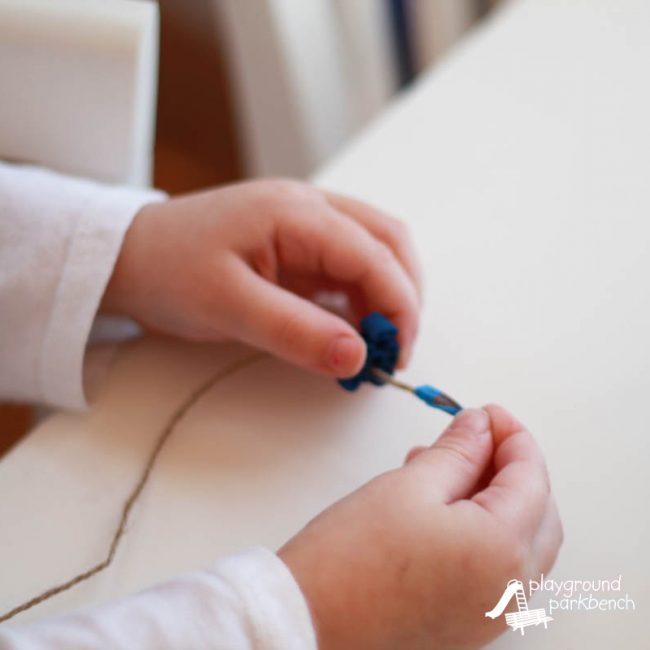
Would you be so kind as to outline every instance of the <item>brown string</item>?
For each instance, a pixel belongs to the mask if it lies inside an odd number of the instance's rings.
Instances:
[[[50,588],[38,595],[17,606],[0,616],[0,623],[4,622],[58,594],[66,591],[94,576],[110,566],[115,556],[122,538],[126,530],[130,513],[141,494],[149,479],[155,464],[162,450],[178,423],[188,411],[208,390],[221,381],[231,375],[258,361],[266,355],[260,353],[256,353],[228,366],[211,377],[191,393],[188,397],[173,413],[157,439],[150,453],[139,479],[124,504],[118,525],[113,535],[106,558],[94,566],[66,581]]]

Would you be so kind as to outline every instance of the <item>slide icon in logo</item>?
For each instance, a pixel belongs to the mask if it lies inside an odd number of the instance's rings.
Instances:
[[[506,621],[513,631],[520,630],[522,635],[524,635],[524,628],[533,625],[539,625],[541,622],[547,629],[547,623],[554,619],[546,615],[545,609],[541,609],[529,610],[522,582],[518,580],[510,580],[507,585],[501,597],[493,609],[485,613],[485,616],[490,618],[495,619],[502,614],[513,596],[516,598],[518,611],[505,614]]]

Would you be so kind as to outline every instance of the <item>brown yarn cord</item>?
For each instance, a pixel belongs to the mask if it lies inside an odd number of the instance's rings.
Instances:
[[[179,421],[186,415],[189,410],[203,395],[215,385],[226,378],[262,359],[266,355],[262,353],[256,353],[228,366],[211,377],[192,392],[184,402],[174,411],[155,443],[138,480],[124,504],[118,525],[113,535],[106,558],[94,566],[66,581],[50,588],[38,595],[17,606],[0,616],[0,624],[60,593],[67,591],[94,576],[110,566],[115,556],[122,538],[125,532],[131,510],[139,498],[150,477],[155,464],[163,448],[170,437]]]

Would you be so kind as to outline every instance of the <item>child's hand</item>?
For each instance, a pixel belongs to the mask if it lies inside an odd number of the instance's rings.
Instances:
[[[480,647],[505,630],[503,620],[486,619],[484,613],[493,608],[511,578],[525,581],[552,568],[562,539],[561,523],[551,494],[544,459],[531,434],[503,409],[492,405],[486,409],[462,411],[433,447],[413,450],[403,467],[380,476],[322,513],[278,552],[296,577],[310,605],[322,650],[408,650],[438,648],[468,649]]]
[[[129,315],[148,328],[194,340],[238,339],[266,350],[306,368],[341,377],[353,375],[361,368],[365,357],[365,344],[350,323],[309,301],[320,292],[343,292],[350,306],[345,315],[354,321],[372,311],[381,311],[400,328],[401,366],[407,362],[418,326],[419,280],[415,256],[402,224],[367,205],[296,182],[266,180],[240,184],[145,206],[138,214],[128,232],[101,306],[104,311]]]

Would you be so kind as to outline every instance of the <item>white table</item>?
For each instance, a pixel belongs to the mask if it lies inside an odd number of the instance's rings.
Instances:
[[[514,3],[409,93],[318,176],[323,185],[360,196],[403,216],[413,227],[424,262],[428,284],[424,324],[409,378],[436,383],[467,405],[501,401],[528,423],[546,452],[566,531],[565,545],[553,575],[561,580],[622,577],[622,588],[636,602],[636,612],[556,612],[548,628],[528,628],[524,639],[510,631],[494,647],[646,648],[650,577],[648,507],[650,332],[650,91],[650,5],[644,0],[532,0]],[[240,373],[212,391],[190,412],[170,441],[140,502],[114,566],[102,575],[24,616],[25,620],[120,595],[184,569],[205,565],[216,556],[255,543],[277,546],[315,512],[375,474],[400,462],[410,445],[432,441],[449,419],[396,391],[369,389],[351,396],[329,382],[269,360]],[[88,415],[58,414],[44,422],[0,464],[0,610],[101,558],[125,496],[163,422],[177,403],[216,368],[245,353],[238,347],[201,347],[150,338],[120,352]],[[547,598],[538,598],[530,606],[547,607]]]

